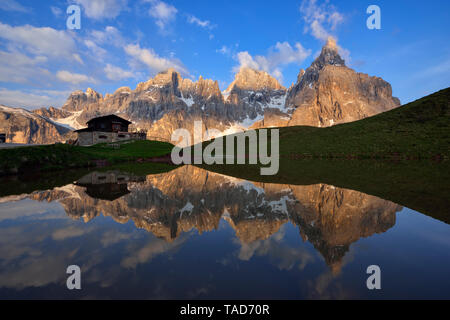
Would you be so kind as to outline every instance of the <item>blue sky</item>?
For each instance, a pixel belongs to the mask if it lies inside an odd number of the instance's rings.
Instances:
[[[0,0],[0,103],[32,109],[41,106],[61,106],[71,91],[91,87],[103,94],[113,92],[123,85],[134,89],[138,83],[169,67],[175,67],[186,77],[196,79],[201,75],[218,81],[223,91],[233,79],[235,72],[243,65],[265,70],[279,79],[287,87],[296,80],[299,69],[307,68],[317,55],[329,35],[335,37],[349,66],[359,72],[381,77],[392,84],[394,95],[406,103],[450,85],[450,18],[450,0],[437,1],[397,0],[393,1],[335,0],[259,1],[247,0],[233,1],[179,0],[175,1],[145,0]],[[369,30],[366,26],[367,6],[377,4],[381,10],[381,30]],[[81,30],[68,30],[66,8],[72,4],[78,4],[81,9]]]

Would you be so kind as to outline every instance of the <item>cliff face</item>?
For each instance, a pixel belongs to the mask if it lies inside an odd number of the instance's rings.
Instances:
[[[71,114],[70,112],[62,110],[62,109],[51,107],[47,108],[42,108],[34,110],[32,112],[43,117],[45,117],[49,119],[57,119],[69,117]]]
[[[12,108],[0,105],[0,133],[6,133],[6,143],[37,144],[44,144],[58,142],[64,140],[64,135],[70,131],[70,130],[54,123],[45,117],[28,111],[24,109]]]
[[[400,101],[392,95],[392,89],[389,83],[378,77],[371,77],[365,74],[359,73],[345,66],[345,61],[339,56],[336,44],[331,38],[324,47],[320,55],[306,71],[301,71],[296,84],[289,90],[286,105],[293,115],[287,125],[305,125],[323,127],[359,120],[400,106]]]
[[[236,235],[244,245],[257,241],[267,239],[278,231],[282,225],[288,222],[298,226],[303,239],[312,243],[323,256],[333,271],[338,272],[342,259],[348,250],[350,245],[362,237],[367,237],[375,233],[383,233],[395,225],[396,213],[401,207],[389,201],[355,191],[322,184],[307,186],[299,186],[255,183],[221,175],[190,166],[184,166],[173,171],[141,178],[132,177],[120,179],[126,190],[114,200],[101,200],[102,195],[110,197],[106,184],[95,185],[96,181],[107,181],[94,178],[101,174],[93,173],[81,179],[75,184],[47,191],[33,193],[30,198],[41,201],[59,201],[70,217],[88,222],[101,214],[111,217],[120,224],[132,220],[138,228],[142,228],[167,241],[171,242],[185,232],[195,229],[200,233],[216,230],[221,219],[225,219],[235,231]],[[108,182],[114,174],[108,174]],[[91,196],[94,189],[95,196]]]

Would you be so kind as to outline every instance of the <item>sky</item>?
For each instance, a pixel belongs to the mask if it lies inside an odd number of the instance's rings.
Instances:
[[[399,97],[404,104],[449,86],[450,80],[450,1],[387,0],[295,0],[272,1],[238,0],[58,0],[0,0],[0,104],[31,109],[51,106],[60,107],[72,91],[92,88],[103,94],[112,93],[122,85],[134,89],[137,84],[172,66],[185,77],[195,80],[200,76],[218,81],[221,89],[225,90],[241,66],[263,70],[274,76],[287,88],[295,81],[300,69],[306,69],[317,56],[329,35],[337,39],[341,54],[347,65],[357,71],[380,77],[392,84],[394,96]],[[370,5],[378,5],[381,12],[381,29],[368,29],[366,22],[370,15],[366,11]],[[70,5],[79,5],[81,28],[72,30],[67,28],[67,10]]]

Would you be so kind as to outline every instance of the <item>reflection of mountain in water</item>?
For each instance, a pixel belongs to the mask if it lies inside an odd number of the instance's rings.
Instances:
[[[395,213],[402,208],[391,202],[359,192],[321,184],[301,186],[253,183],[209,172],[195,167],[185,166],[171,172],[139,178],[112,172],[106,173],[92,173],[71,185],[49,191],[33,193],[30,197],[36,200],[59,201],[69,216],[75,219],[82,218],[86,223],[101,213],[120,223],[125,223],[132,219],[138,228],[142,228],[169,242],[176,238],[182,233],[196,228],[200,233],[217,229],[221,218],[225,219],[231,226],[242,243],[248,243],[269,238],[273,234],[277,232],[283,224],[290,222],[299,227],[302,238],[311,242],[324,257],[326,262],[333,270],[338,271],[342,259],[351,244],[360,238],[387,231],[395,224]]]

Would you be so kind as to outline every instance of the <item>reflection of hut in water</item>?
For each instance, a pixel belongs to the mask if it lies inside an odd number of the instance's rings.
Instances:
[[[86,185],[76,184],[80,186],[86,187],[86,194],[93,198],[103,200],[113,201],[122,197],[130,192],[127,187],[127,184],[105,183],[107,184],[90,184]]]
[[[113,201],[122,197],[125,195],[130,193],[127,186],[127,182],[140,182],[145,181],[145,177],[134,176],[118,172],[93,172],[81,178],[75,182],[75,185],[81,186],[86,188],[86,194],[93,198],[97,199]]]

